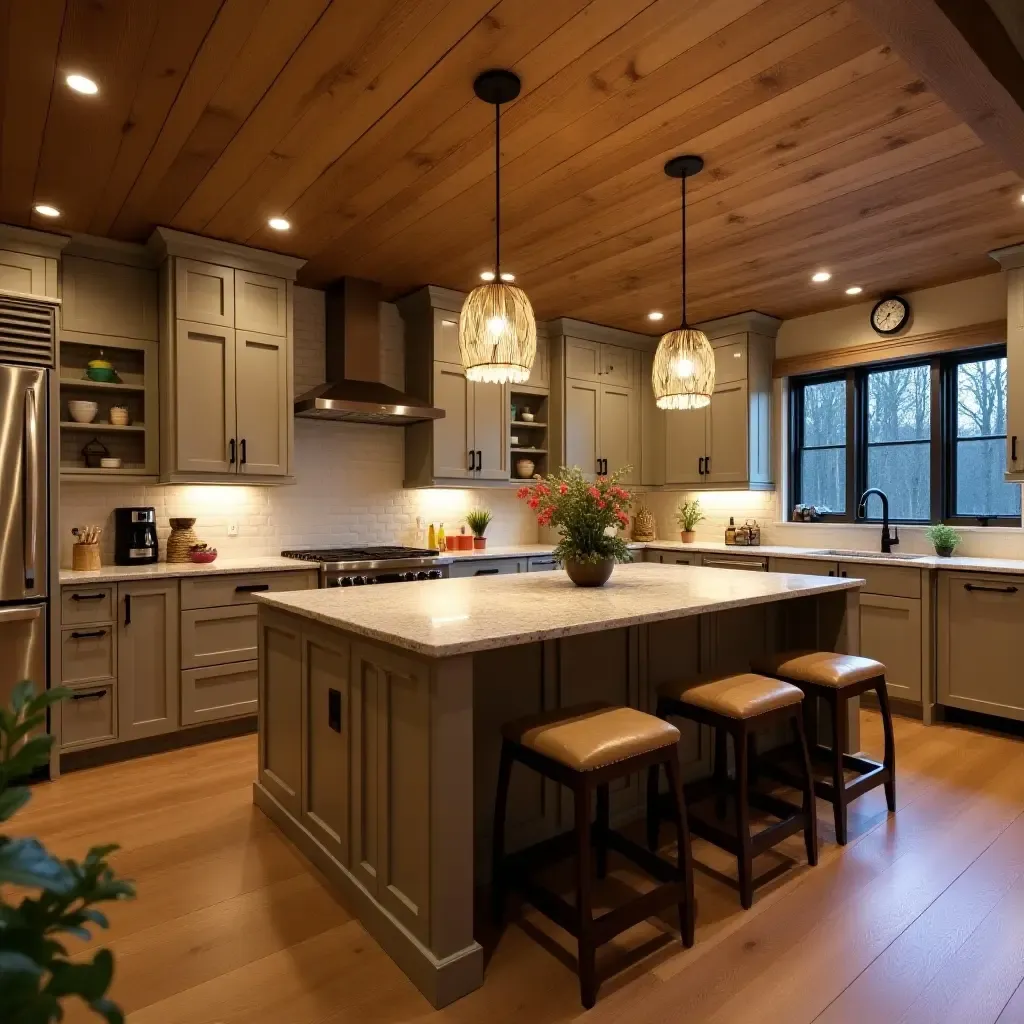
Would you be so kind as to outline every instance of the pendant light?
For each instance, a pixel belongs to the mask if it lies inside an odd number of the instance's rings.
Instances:
[[[683,155],[669,160],[663,168],[667,176],[681,180],[682,206],[681,267],[682,273],[682,313],[680,326],[660,338],[653,362],[652,384],[657,406],[663,409],[696,409],[709,405],[715,385],[715,368],[714,353],[706,334],[688,325],[686,312],[686,179],[700,172],[705,164],[701,156]]]
[[[520,79],[511,71],[496,69],[483,72],[474,81],[474,90],[477,97],[495,107],[495,260],[493,279],[473,289],[465,299],[459,319],[459,345],[466,377],[472,381],[492,383],[523,383],[528,380],[536,355],[536,323],[531,303],[523,290],[503,279],[500,263],[500,106],[513,100],[520,94]]]

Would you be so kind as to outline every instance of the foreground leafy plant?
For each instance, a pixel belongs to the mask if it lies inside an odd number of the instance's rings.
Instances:
[[[5,1024],[47,1024],[64,1019],[62,1000],[78,997],[109,1024],[123,1024],[123,1011],[107,997],[115,965],[110,951],[102,948],[89,960],[70,961],[62,936],[90,939],[89,925],[108,928],[107,920],[96,904],[135,897],[133,883],[117,878],[106,861],[117,845],[92,847],[82,863],[56,858],[36,838],[16,838],[0,833],[0,1020]],[[66,688],[54,689],[35,695],[31,681],[16,686],[10,710],[0,709],[0,827],[31,800],[29,788],[12,784],[48,762],[54,737],[40,734],[45,728],[46,709],[71,694]],[[12,889],[29,889],[37,893],[12,903]]]

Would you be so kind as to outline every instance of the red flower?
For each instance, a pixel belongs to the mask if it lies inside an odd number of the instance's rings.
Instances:
[[[616,513],[616,517],[620,523],[624,526],[628,526],[629,519],[628,515],[622,510],[618,510]]]
[[[563,495],[567,494],[569,489],[565,483],[561,483],[559,486],[559,494]]]
[[[593,486],[587,488],[591,496],[595,499],[600,499],[600,493],[597,487]]]
[[[535,493],[539,495],[546,495],[550,494],[550,491],[546,484],[538,483],[535,487]]]
[[[538,498],[532,496],[527,503],[530,508],[536,510],[539,506],[540,503]]]
[[[606,508],[606,502],[602,500],[599,499],[597,503],[598,504],[598,508],[602,510]]]
[[[540,526],[545,526],[549,525],[553,517],[554,511],[553,507],[548,507],[541,511],[541,512],[537,517],[537,521]]]
[[[517,498],[522,499],[526,497],[530,492],[530,488],[527,486],[522,486],[517,490],[516,494]]]

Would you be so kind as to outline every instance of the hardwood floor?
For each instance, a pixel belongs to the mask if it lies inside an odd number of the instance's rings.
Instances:
[[[90,843],[118,840],[117,868],[138,881],[138,901],[113,908],[111,932],[102,936],[118,957],[114,992],[135,1024],[392,1024],[423,1021],[552,1024],[582,1019],[594,1024],[700,1022],[931,1024],[1022,1024],[1024,1020],[1024,741],[943,725],[931,728],[903,719],[897,721],[898,814],[888,818],[880,788],[851,807],[849,846],[834,846],[830,808],[818,802],[822,860],[815,870],[804,866],[799,836],[782,848],[798,865],[769,854],[758,861],[759,874],[778,875],[758,890],[752,911],[743,913],[736,895],[711,873],[736,874],[727,857],[697,841],[697,943],[685,952],[667,926],[645,923],[619,937],[599,958],[599,971],[617,970],[603,983],[595,1010],[582,1014],[569,941],[541,918],[529,912],[497,937],[482,935],[490,956],[483,989],[435,1013],[312,869],[250,804],[256,738],[246,737],[69,775],[36,788],[32,802],[17,818],[18,830],[38,834],[60,854],[81,856]],[[879,752],[882,734],[876,714],[863,712],[864,746]],[[614,900],[631,875],[615,862],[602,894]],[[93,1019],[75,1006],[68,1021]]]

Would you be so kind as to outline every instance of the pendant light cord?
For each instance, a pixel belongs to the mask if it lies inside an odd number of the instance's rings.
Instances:
[[[500,209],[500,103],[495,103],[495,237],[496,252],[495,263],[495,282],[501,282],[500,267],[500,234],[501,230]]]
[[[686,179],[684,175],[681,179],[681,223],[682,227],[681,240],[681,265],[682,299],[681,322],[680,330],[688,329],[687,316],[687,277],[686,254]]]

